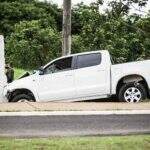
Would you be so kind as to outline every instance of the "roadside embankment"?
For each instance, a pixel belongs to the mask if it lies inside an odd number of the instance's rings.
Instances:
[[[0,103],[0,112],[18,112],[23,111],[21,112],[28,111],[103,111],[120,110],[150,110],[150,102],[146,102],[133,104],[129,103],[124,103],[106,102],[108,103],[102,102],[83,102],[65,103],[56,103],[52,102],[42,103],[31,103],[25,102],[27,103]]]

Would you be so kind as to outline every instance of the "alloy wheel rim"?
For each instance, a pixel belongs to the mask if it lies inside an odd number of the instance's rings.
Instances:
[[[141,91],[137,88],[135,87],[131,87],[127,89],[124,94],[124,99],[125,97],[126,102],[131,103],[135,103],[140,101],[142,97]]]

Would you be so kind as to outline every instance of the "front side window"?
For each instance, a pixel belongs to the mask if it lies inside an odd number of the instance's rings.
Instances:
[[[77,67],[78,69],[81,68],[89,67],[99,65],[101,62],[101,54],[99,53],[93,53],[95,54],[90,54],[82,55],[77,57]]]
[[[72,57],[68,57],[68,58],[61,59],[54,62],[49,66],[45,69],[44,74],[48,74],[60,72],[65,71],[71,70],[72,68]]]

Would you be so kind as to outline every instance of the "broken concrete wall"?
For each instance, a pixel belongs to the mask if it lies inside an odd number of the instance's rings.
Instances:
[[[1,34],[0,36],[0,102],[6,101],[5,100],[3,94],[4,86],[7,84],[5,72],[5,64],[4,49],[4,38]]]

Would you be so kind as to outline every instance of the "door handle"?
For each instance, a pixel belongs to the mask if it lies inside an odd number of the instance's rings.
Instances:
[[[101,71],[105,71],[105,69],[99,69],[96,71],[100,72]]]
[[[70,77],[74,75],[69,74],[71,75],[66,75],[66,77]]]

